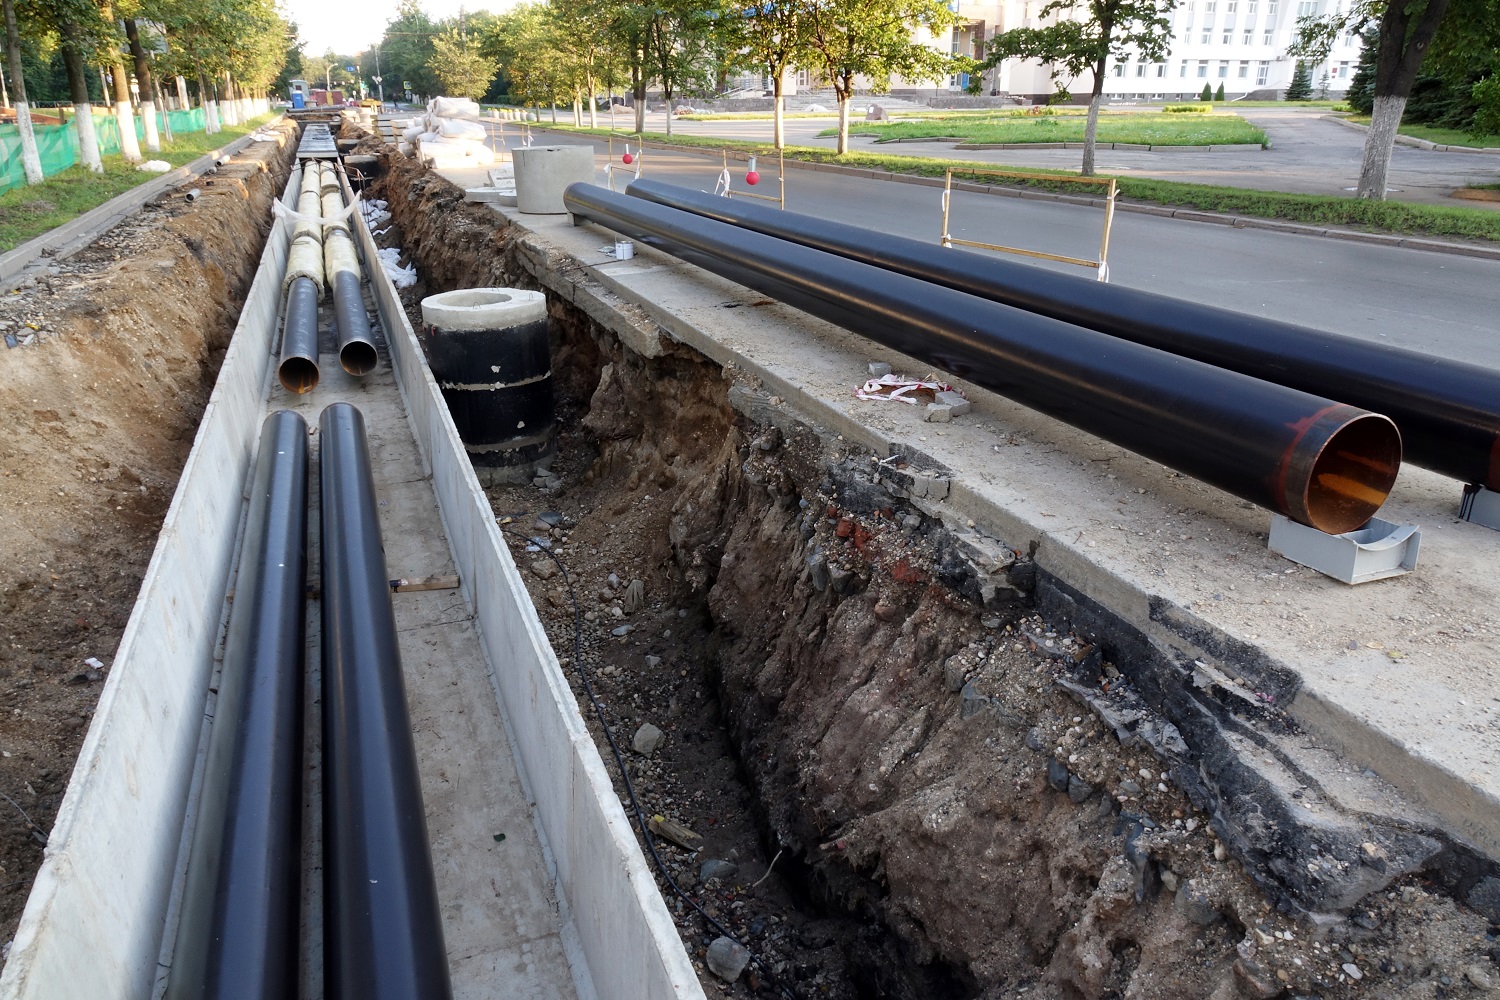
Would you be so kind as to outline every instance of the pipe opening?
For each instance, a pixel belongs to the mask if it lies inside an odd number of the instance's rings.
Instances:
[[[494,289],[469,289],[443,293],[432,297],[442,306],[448,308],[479,308],[513,302],[513,296],[506,292]]]
[[[282,386],[293,393],[304,394],[316,387],[319,381],[319,369],[317,363],[311,359],[300,357],[294,357],[283,360],[278,369],[278,378]]]
[[[339,356],[341,367],[350,375],[361,376],[374,370],[378,363],[378,355],[374,345],[361,341],[352,341],[342,346]]]
[[[1351,421],[1334,433],[1324,445],[1311,467],[1304,500],[1313,527],[1331,534],[1340,534],[1358,529],[1368,522],[1385,502],[1398,475],[1402,452],[1399,432],[1393,422],[1384,416],[1369,414]]]

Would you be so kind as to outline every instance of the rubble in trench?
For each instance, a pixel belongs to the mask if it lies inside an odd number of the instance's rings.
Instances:
[[[1198,723],[1181,731],[1152,708],[1163,701],[1134,645],[1082,619],[1076,632],[1028,559],[972,525],[942,521],[942,471],[885,462],[809,425],[744,372],[718,366],[678,344],[651,360],[631,352],[610,329],[549,293],[562,434],[557,462],[531,484],[488,490],[513,553],[609,768],[615,767],[578,675],[589,671],[645,809],[701,835],[695,852],[655,839],[673,879],[758,956],[731,984],[708,970],[714,931],[658,879],[710,995],[1108,998],[1358,996],[1425,998],[1478,996],[1500,983],[1498,926],[1453,899],[1453,848],[1426,834],[1340,816],[1293,829],[1216,748]],[[414,316],[423,294],[476,285],[536,286],[523,261],[539,252],[441,178],[396,159],[379,187],[395,218],[385,244],[402,246],[418,267],[420,283],[403,294]],[[1267,704],[1225,710],[1284,738],[1298,736],[1292,723]],[[1290,793],[1310,811],[1333,809],[1311,784]],[[563,565],[582,614],[581,648],[574,653],[573,603],[557,565]],[[614,323],[645,324],[643,313],[623,305]]]

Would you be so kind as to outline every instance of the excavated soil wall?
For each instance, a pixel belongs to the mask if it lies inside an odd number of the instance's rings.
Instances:
[[[625,755],[646,806],[709,832],[700,855],[670,854],[667,868],[766,959],[732,985],[704,973],[710,995],[1087,998],[1354,996],[1429,998],[1480,994],[1497,982],[1495,925],[1454,899],[1480,877],[1462,855],[1425,832],[1372,825],[1350,862],[1346,821],[1288,827],[1277,803],[1258,808],[1254,783],[1234,786],[1234,733],[1196,725],[1183,732],[1157,711],[1172,701],[1155,654],[1096,607],[972,524],[945,523],[940,505],[912,500],[912,469],[872,456],[817,428],[746,374],[670,341],[658,358],[631,351],[619,331],[651,325],[638,309],[585,296],[586,269],[540,256],[523,232],[404,157],[389,157],[376,188],[395,216],[386,242],[405,248],[421,277],[407,299],[414,316],[421,294],[474,285],[536,286],[546,277],[564,438],[555,474],[489,494],[502,523],[520,529],[514,552],[563,662],[591,670],[623,743],[638,722],[660,723],[664,747]],[[716,932],[675,902],[685,945],[699,958]],[[698,860],[737,853],[743,878],[709,876]],[[565,589],[542,548],[555,549],[572,574]],[[1274,713],[1258,721],[1290,739],[1297,730]],[[1313,813],[1321,801],[1313,788],[1287,793]],[[575,647],[573,598],[587,613]],[[1290,683],[1268,669],[1258,683]]]
[[[21,346],[0,352],[0,410],[7,424],[0,440],[0,721],[0,790],[14,802],[0,801],[0,946],[10,941],[41,858],[43,844],[135,598],[271,222],[270,204],[285,182],[295,147],[296,127],[286,122],[272,129],[280,139],[253,145],[216,170],[158,198],[92,244],[0,301],[0,324]]]

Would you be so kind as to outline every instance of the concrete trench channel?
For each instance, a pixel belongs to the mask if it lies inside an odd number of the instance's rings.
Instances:
[[[381,158],[371,186],[394,216],[382,244],[401,247],[420,277],[402,296],[415,326],[424,294],[487,285],[542,289],[548,299],[562,441],[552,471],[529,484],[486,491],[598,743],[605,745],[575,668],[590,672],[646,811],[686,824],[704,837],[694,854],[656,838],[673,880],[758,956],[732,985],[705,971],[706,949],[717,934],[658,878],[709,995],[1078,998],[1344,996],[1476,996],[1498,983],[1493,864],[1401,801],[1375,776],[1318,747],[1282,710],[1298,679],[1246,650],[1223,650],[1241,676],[1217,684],[1203,665],[1172,657],[1104,606],[941,505],[947,470],[880,457],[802,410],[751,368],[711,358],[659,326],[649,309],[600,287],[588,268],[409,160],[368,144]],[[1359,809],[1332,782],[1363,782]],[[574,648],[574,597],[583,628]]]

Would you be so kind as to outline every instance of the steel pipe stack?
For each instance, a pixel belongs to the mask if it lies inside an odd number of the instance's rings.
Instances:
[[[304,693],[308,439],[306,422],[292,411],[277,411],[265,419],[260,440],[214,718],[205,765],[167,996],[171,1000],[267,1000],[298,996]]]
[[[1384,413],[1399,426],[1406,459],[1462,481],[1500,491],[1500,374],[1482,367],[1080,277],[1014,261],[971,253],[642,179],[626,189],[632,196],[954,289],[1226,369]]]
[[[324,410],[320,419],[323,705],[323,779],[325,996],[330,1000],[447,1000],[452,995],[424,813],[362,414],[348,403],[335,403]]]
[[[573,184],[565,194],[570,212],[780,300],[1269,509],[1326,532],[1339,533],[1362,527],[1384,502],[1399,470],[1401,450],[1399,431],[1387,417],[917,279],[586,184]]]

